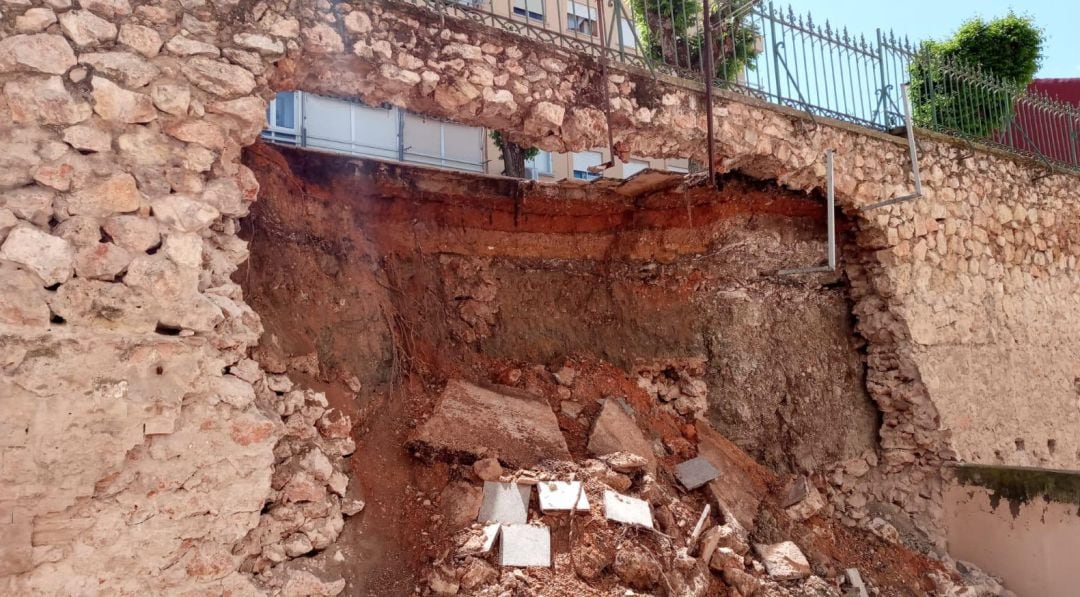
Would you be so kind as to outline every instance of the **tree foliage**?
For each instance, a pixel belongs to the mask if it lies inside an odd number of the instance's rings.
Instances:
[[[701,71],[704,42],[703,36],[701,0],[630,0],[643,52],[652,59],[681,68]],[[758,30],[746,23],[743,15],[754,0],[715,0],[710,17],[713,34],[713,54],[714,76],[721,80],[734,81],[746,67],[753,69],[757,53]]]
[[[921,126],[944,129],[978,138],[988,137],[1006,128],[1013,119],[1015,112],[1015,99],[1032,80],[1040,65],[1044,41],[1043,32],[1028,18],[1011,13],[1004,17],[988,21],[976,17],[964,23],[951,39],[941,42],[924,42],[910,67],[911,87],[915,122]]]

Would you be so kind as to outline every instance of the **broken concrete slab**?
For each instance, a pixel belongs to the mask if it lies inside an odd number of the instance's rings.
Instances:
[[[644,527],[650,529],[654,528],[652,515],[648,502],[643,500],[608,490],[604,492],[604,500],[605,516],[607,520]]]
[[[806,477],[800,477],[790,491],[785,506],[786,513],[794,520],[803,521],[815,515],[826,506],[825,500],[816,487]]]
[[[868,592],[864,582],[858,569],[850,568],[845,570],[846,579],[849,586],[845,590],[845,597],[868,597]]]
[[[706,458],[700,456],[676,465],[675,475],[679,481],[686,489],[691,491],[705,485],[719,476],[719,472],[713,464]]]
[[[537,486],[541,511],[545,512],[566,511],[588,512],[590,507],[587,497],[580,481],[540,481]]]
[[[441,395],[432,415],[420,426],[410,439],[408,446],[421,456],[432,458],[436,455],[470,463],[495,452],[505,465],[520,468],[532,466],[544,460],[572,460],[556,416],[547,403],[528,393],[510,387],[485,388],[460,380],[451,380]]]
[[[618,473],[629,474],[633,474],[645,470],[648,464],[645,458],[629,452],[616,452],[599,457],[610,469]]]
[[[709,482],[707,486],[710,496],[721,510],[729,509],[739,523],[746,529],[752,529],[760,503],[768,493],[768,480],[773,475],[748,455],[718,432],[706,421],[699,419],[696,425],[699,441],[699,455],[707,459],[720,472],[720,477]]]
[[[649,472],[655,472],[656,462],[651,445],[645,437],[642,431],[620,403],[619,399],[609,398],[604,401],[602,409],[595,423],[587,446],[590,453],[599,457],[617,452],[629,452],[645,459]]]
[[[761,559],[770,577],[775,580],[796,580],[809,577],[812,573],[809,563],[797,545],[789,540],[774,544],[755,544],[754,548]]]
[[[531,486],[512,483],[489,482],[484,483],[483,497],[477,518],[478,522],[497,522],[505,524],[525,524],[528,520],[528,508],[531,495]]]
[[[484,526],[479,532],[472,535],[468,539],[457,552],[460,556],[470,555],[485,554],[490,552],[499,534],[502,525],[498,523],[492,523]]]
[[[500,555],[500,564],[504,566],[525,567],[551,567],[550,531],[548,527],[540,525],[518,524],[503,525],[501,532],[502,536]]]

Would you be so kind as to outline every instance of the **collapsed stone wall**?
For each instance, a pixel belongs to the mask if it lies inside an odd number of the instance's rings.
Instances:
[[[1073,175],[1048,173],[1035,164],[992,153],[971,151],[941,137],[918,134],[925,194],[920,200],[867,212],[857,208],[911,191],[912,183],[902,140],[834,123],[812,122],[794,112],[724,95],[716,106],[718,166],[800,189],[823,187],[825,149],[836,149],[837,195],[841,209],[858,219],[860,252],[842,264],[856,294],[857,329],[868,341],[868,386],[883,415],[880,455],[844,464],[833,475],[835,497],[857,521],[900,505],[922,528],[937,528],[941,515],[941,463],[949,461],[1075,469],[1080,465],[1080,422],[1075,381],[1079,376],[1076,308],[1080,225]],[[598,66],[592,59],[403,4],[375,2],[359,8],[338,4],[332,42],[281,63],[278,86],[390,103],[459,122],[503,130],[518,143],[559,151],[586,149],[607,144]],[[615,154],[704,159],[704,113],[700,89],[617,69],[608,76]]]
[[[270,472],[296,454],[273,451],[298,399],[271,389],[244,358],[260,326],[229,276],[246,253],[235,226],[258,187],[238,155],[265,125],[265,98],[270,84],[394,104],[458,121],[506,130],[514,141],[556,150],[586,149],[606,143],[600,83],[612,89],[612,124],[619,156],[702,157],[703,114],[699,90],[616,70],[603,83],[590,59],[395,3],[241,2],[90,0],[7,1],[0,27],[0,128],[0,215],[2,394],[6,414],[0,506],[6,528],[2,574],[11,592],[63,592],[252,589],[237,571],[248,549],[232,550],[258,522],[265,503],[280,497]],[[870,342],[868,385],[884,415],[882,463],[852,463],[835,478],[853,518],[865,517],[874,500],[902,505],[931,520],[941,490],[924,482],[944,459],[1075,469],[1080,455],[1077,408],[1077,200],[1071,175],[1040,176],[1031,165],[984,153],[969,155],[945,141],[922,139],[927,198],[860,217],[862,258],[844,264],[858,295],[858,329]],[[813,126],[795,115],[755,104],[723,99],[716,108],[722,166],[799,189],[823,186],[823,150],[837,149],[838,199],[846,211],[908,190],[903,148],[891,139],[834,126]],[[907,481],[859,489],[870,464]],[[294,420],[305,430],[321,405],[316,405]]]

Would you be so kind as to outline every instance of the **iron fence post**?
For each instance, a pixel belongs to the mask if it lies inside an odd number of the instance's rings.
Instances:
[[[882,124],[883,128],[888,129],[891,123],[888,114],[888,106],[886,94],[888,93],[888,87],[885,63],[885,49],[881,29],[877,28],[876,32],[877,40],[877,51],[878,75],[880,76],[879,99],[879,104],[878,108],[882,117]]]
[[[710,185],[716,185],[715,145],[714,132],[713,97],[713,50],[712,27],[709,0],[702,0],[704,14],[703,21],[704,37],[703,42],[704,62],[703,69],[705,92],[706,125],[708,138],[707,143],[707,150],[708,168]]]
[[[782,44],[777,38],[776,31],[776,19],[774,3],[770,0],[768,10],[770,25],[770,31],[772,39],[772,58],[774,74],[774,84],[775,90],[771,94],[773,97],[778,99],[783,97],[780,86],[781,77],[780,64],[778,57],[779,50]]]

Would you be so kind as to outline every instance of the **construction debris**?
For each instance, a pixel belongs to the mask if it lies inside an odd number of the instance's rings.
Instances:
[[[760,504],[769,491],[765,480],[769,474],[764,468],[714,429],[706,422],[699,419],[696,426],[699,454],[706,459],[719,471],[724,480],[714,479],[708,483],[708,490],[714,502],[726,504],[739,523],[745,528],[752,529],[754,525],[754,520]]]
[[[704,529],[705,524],[711,511],[711,505],[706,504],[691,534],[687,543],[689,547],[693,547],[700,537]]]
[[[515,467],[530,467],[545,459],[570,460],[570,455],[555,414],[548,405],[536,397],[513,388],[499,386],[497,390],[484,388],[459,380],[451,380],[447,384],[431,416],[419,427],[410,440],[409,445],[418,454],[431,458],[438,456],[454,460],[475,461],[496,452],[503,463]]]
[[[796,520],[801,521],[805,520],[816,514],[826,506],[825,499],[810,480],[805,477],[799,477],[793,485],[784,504],[786,513]]]
[[[845,597],[868,597],[869,593],[858,569],[852,568],[845,569],[845,576],[849,586],[845,590]]]
[[[654,529],[651,511],[648,502],[612,491],[604,491],[604,498],[605,518],[612,521]]]
[[[588,512],[590,507],[588,500],[580,481],[540,481],[537,486],[539,495],[540,508],[544,512],[567,511]]]
[[[796,544],[790,541],[785,541],[777,544],[755,544],[754,548],[761,559],[770,577],[776,580],[796,580],[809,577],[812,572],[809,564],[802,552]]]
[[[719,476],[719,472],[716,468],[710,461],[700,456],[684,462],[676,466],[675,474],[680,483],[689,491],[696,489],[705,485]]]
[[[540,525],[518,524],[503,525],[500,559],[500,564],[504,566],[527,567],[551,567],[550,531],[548,527]]]
[[[472,533],[458,551],[459,555],[470,555],[485,554],[490,552],[499,534],[501,526],[499,523],[492,523],[484,526],[477,532]]]
[[[531,495],[531,486],[512,483],[503,483],[487,481],[484,485],[483,498],[477,519],[480,522],[496,522],[504,524],[525,524],[528,520],[528,508]]]
[[[604,455],[599,457],[612,471],[624,474],[634,474],[642,471],[646,469],[648,462],[645,458],[630,452],[620,451]]]
[[[607,398],[595,423],[588,444],[588,451],[598,457],[619,452],[628,452],[645,459],[649,472],[655,472],[656,463],[652,448],[637,424],[628,413],[623,401],[616,398]]]

